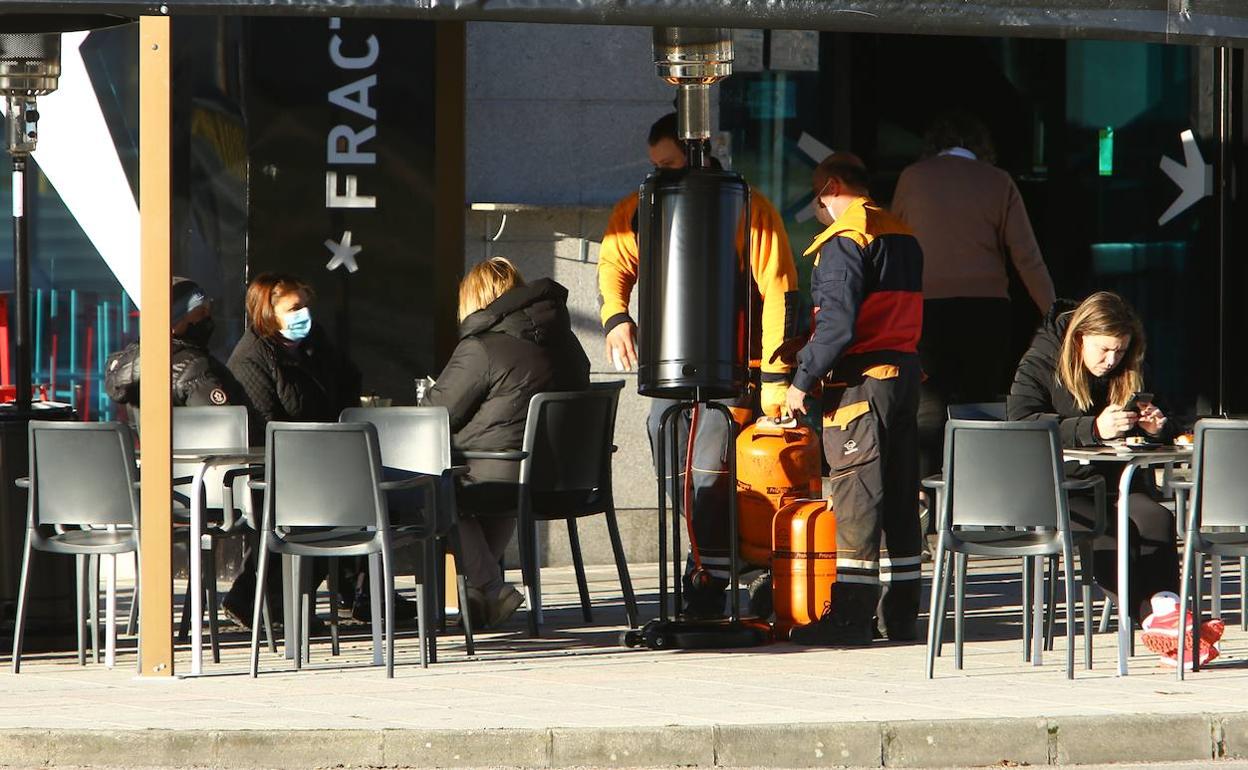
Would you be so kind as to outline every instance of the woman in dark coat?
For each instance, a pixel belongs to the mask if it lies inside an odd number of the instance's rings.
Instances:
[[[1019,364],[1007,403],[1008,418],[1015,421],[1057,417],[1064,448],[1093,447],[1131,435],[1143,435],[1157,441],[1169,441],[1173,436],[1172,425],[1154,404],[1140,404],[1138,412],[1125,408],[1133,395],[1143,390],[1142,366],[1146,342],[1139,318],[1120,296],[1100,291],[1078,305],[1062,300],[1054,305]],[[1128,601],[1137,621],[1152,613],[1150,599],[1160,592],[1178,592],[1179,569],[1174,516],[1157,501],[1156,489],[1145,473],[1136,475],[1129,500],[1131,579]],[[1116,593],[1116,537],[1114,516],[1109,516],[1109,532],[1094,543],[1093,569],[1096,581],[1107,591]],[[1116,496],[1118,465],[1094,464],[1086,466],[1071,465],[1066,471],[1071,475],[1104,474],[1111,507]],[[1092,499],[1075,496],[1070,501],[1072,519],[1087,526],[1093,521]]]
[[[265,272],[250,281],[246,297],[248,327],[229,358],[227,366],[245,389],[249,400],[253,441],[262,440],[265,425],[271,421],[336,421],[342,409],[359,404],[360,372],[333,347],[322,327],[313,322],[309,306],[314,296],[310,287],[295,276]]]
[[[566,287],[546,278],[527,285],[514,265],[504,257],[494,257],[475,266],[461,282],[459,293],[460,341],[424,403],[447,407],[456,449],[494,451],[521,448],[530,398],[541,392],[587,389],[590,362],[571,329]],[[458,495],[461,567],[469,583],[469,610],[487,626],[502,624],[522,603],[522,594],[504,581],[498,562],[517,525],[513,516],[489,517],[488,512],[515,510],[518,465],[514,462],[473,461]]]
[[[358,369],[332,346],[323,328],[313,322],[309,306],[315,296],[310,286],[292,274],[262,273],[249,282],[245,302],[248,325],[226,364],[248,397],[249,433],[252,443],[263,444],[266,424],[271,421],[335,422],[343,408],[359,405],[360,375]],[[255,569],[250,553],[242,572],[222,601],[222,608],[239,624],[249,623],[254,592]],[[345,600],[353,600],[353,613],[362,618],[369,605],[367,595],[361,589],[352,597],[349,582],[344,582]],[[396,600],[396,619],[415,616],[415,603]],[[314,560],[314,582],[318,583],[327,571],[324,561]],[[277,590],[274,582],[269,587],[271,598]],[[280,571],[269,571],[270,576],[280,576]],[[270,605],[281,606],[272,597]]]

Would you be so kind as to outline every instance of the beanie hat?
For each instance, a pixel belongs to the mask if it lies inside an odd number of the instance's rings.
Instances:
[[[171,298],[171,323],[176,324],[180,319],[208,301],[208,297],[202,288],[194,281],[187,278],[175,276],[172,281]]]

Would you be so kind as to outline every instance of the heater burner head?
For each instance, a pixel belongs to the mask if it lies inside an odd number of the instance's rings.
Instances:
[[[0,94],[7,96],[30,96],[45,95],[57,89],[59,83],[61,42],[59,34],[7,34],[0,34]]]
[[[660,77],[674,85],[712,84],[730,75],[732,70],[733,52],[732,38],[727,30],[718,28],[656,27],[653,33],[653,50],[657,70]]]

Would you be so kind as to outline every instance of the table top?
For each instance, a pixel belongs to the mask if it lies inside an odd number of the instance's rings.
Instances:
[[[264,460],[264,447],[258,447],[242,448],[238,447],[223,447],[217,448],[173,449],[172,459],[177,462],[202,462],[211,458],[218,458],[240,462],[258,462]]]
[[[1062,450],[1065,460],[1088,462],[1133,463],[1147,465],[1170,462],[1187,459],[1193,454],[1190,446],[1167,445],[1161,447],[1133,449],[1111,446],[1106,446],[1066,449]]]

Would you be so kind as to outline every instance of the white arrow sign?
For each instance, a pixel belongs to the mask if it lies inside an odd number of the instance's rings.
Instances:
[[[817,164],[828,156],[834,151],[806,132],[800,135],[797,145],[798,149]],[[799,223],[803,223],[815,217],[816,202],[812,200],[811,204],[798,211],[795,215],[795,220]]]
[[[1180,136],[1183,143],[1184,162],[1183,166],[1166,155],[1161,158],[1160,167],[1179,187],[1181,191],[1179,196],[1159,218],[1159,225],[1164,225],[1204,197],[1212,193],[1212,167],[1204,161],[1191,129],[1182,132]]]

